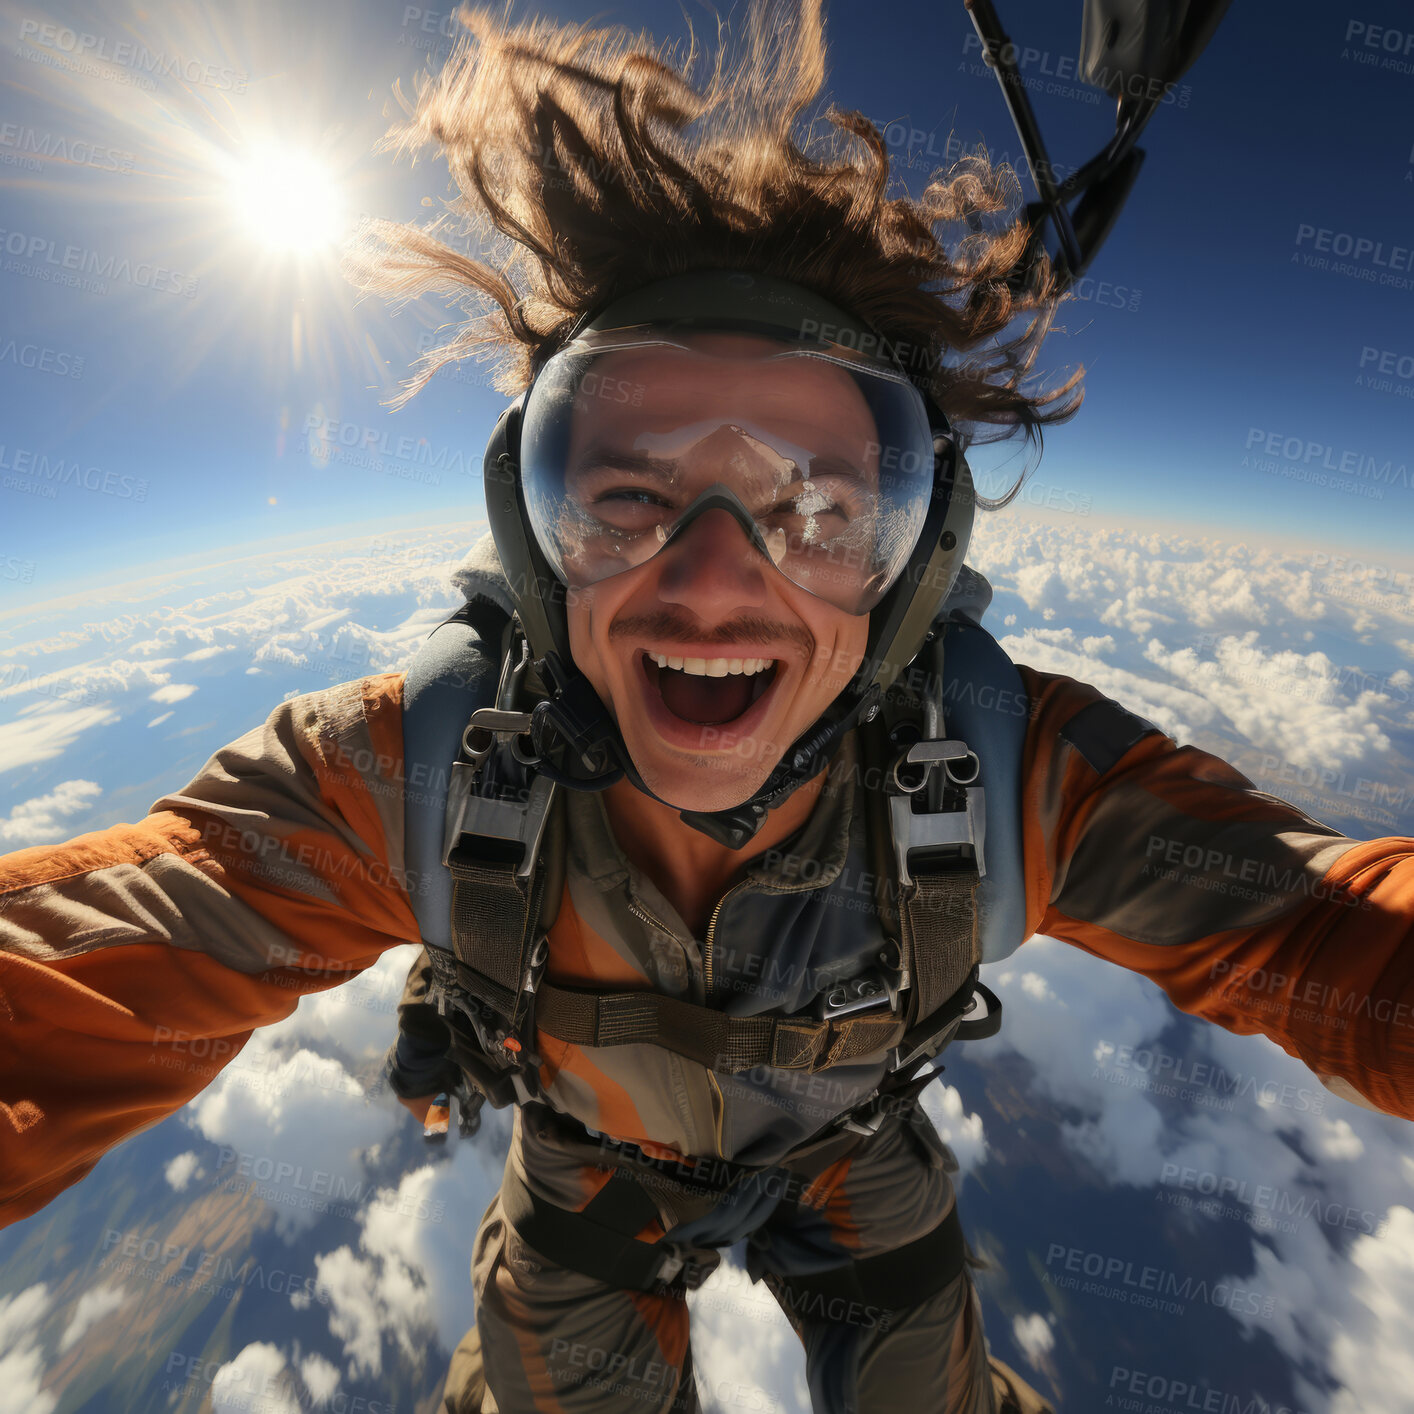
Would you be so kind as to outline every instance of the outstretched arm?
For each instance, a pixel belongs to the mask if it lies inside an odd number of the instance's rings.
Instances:
[[[1218,757],[1175,741],[1086,684],[1021,667],[1033,709],[1022,775],[1029,927],[1153,978],[1180,1009],[1239,1033],[1264,1033],[1302,1061],[1337,1095],[1414,1120],[1414,838],[1353,841],[1257,787]]]
[[[185,790],[158,801],[143,821],[0,857],[0,1225],[28,1216],[89,1171],[105,1151],[127,1136],[158,1122],[198,1093],[239,1053],[254,1028],[288,1017],[302,994],[329,989],[371,966],[386,948],[419,939],[403,862],[401,675],[388,674],[342,685],[285,702],[259,727],[215,754]]]

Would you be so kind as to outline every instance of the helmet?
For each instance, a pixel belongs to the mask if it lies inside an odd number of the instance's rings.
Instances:
[[[854,676],[821,716],[792,746],[755,794],[738,806],[713,812],[681,811],[683,821],[735,849],[747,844],[771,809],[824,768],[849,730],[876,714],[882,695],[921,650],[938,611],[963,566],[975,506],[970,474],[957,438],[941,409],[920,389],[932,442],[932,485],[913,544],[900,549],[890,585],[870,608],[865,657]],[[610,713],[571,659],[566,609],[567,583],[555,570],[536,533],[522,462],[526,407],[549,361],[536,368],[531,387],[503,412],[487,447],[484,463],[487,514],[524,637],[547,695],[533,713],[532,738],[540,758],[538,768],[572,789],[599,790],[625,776],[648,795]],[[907,376],[880,334],[812,291],[781,279],[737,271],[711,270],[671,277],[634,290],[580,323],[567,342],[622,330],[730,330],[794,341],[806,338],[879,356]],[[735,513],[745,529],[749,523],[738,505]]]

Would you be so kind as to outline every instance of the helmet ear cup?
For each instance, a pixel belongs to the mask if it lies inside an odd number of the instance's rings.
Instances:
[[[969,544],[975,506],[975,496],[968,464],[944,419],[935,420],[935,496],[917,546],[903,575],[872,613],[867,652],[853,686],[861,693],[874,684],[886,691],[918,654],[963,564]]]
[[[533,654],[537,659],[554,650],[569,661],[568,626],[565,606],[566,590],[551,570],[529,528],[520,473],[519,451],[521,419],[525,398],[524,393],[503,411],[488,441],[483,462],[484,491],[489,525],[508,583],[510,594]]]

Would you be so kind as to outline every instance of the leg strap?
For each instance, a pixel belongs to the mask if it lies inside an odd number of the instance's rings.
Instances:
[[[700,1285],[717,1263],[717,1253],[704,1260],[701,1253],[664,1242],[643,1242],[634,1235],[659,1214],[651,1195],[625,1171],[615,1171],[584,1209],[572,1212],[539,1197],[508,1167],[503,1181],[501,1206],[522,1240],[552,1262],[615,1287],[647,1291],[690,1290]]]
[[[955,1202],[947,1217],[929,1233],[897,1249],[814,1274],[784,1276],[772,1272],[768,1283],[788,1310],[804,1316],[838,1302],[899,1311],[922,1303],[948,1285],[965,1267],[965,1244]]]

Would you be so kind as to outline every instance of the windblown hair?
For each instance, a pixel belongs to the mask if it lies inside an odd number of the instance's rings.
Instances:
[[[474,355],[497,361],[496,387],[517,394],[581,318],[635,288],[677,273],[721,267],[777,276],[813,290],[856,316],[889,344],[911,351],[911,375],[951,418],[964,425],[1039,440],[1041,426],[1073,415],[1081,399],[1079,369],[1057,388],[1039,389],[1032,369],[1058,303],[1053,278],[1044,262],[1015,294],[1007,277],[1022,271],[1029,229],[1012,215],[1020,193],[1012,170],[990,165],[983,150],[936,174],[918,199],[888,195],[890,167],[884,136],[866,116],[832,108],[810,120],[826,71],[820,0],[753,0],[734,63],[720,30],[716,55],[705,64],[694,39],[684,51],[658,47],[648,36],[537,21],[516,27],[486,11],[462,10],[457,17],[467,30],[436,77],[423,75],[383,148],[414,153],[431,146],[444,155],[460,194],[431,228],[372,221],[345,265],[359,287],[401,299],[437,292],[457,298],[471,316],[450,342],[425,354],[394,405],[403,405],[445,364]],[[479,255],[465,254],[442,238],[457,217],[479,244]]]

